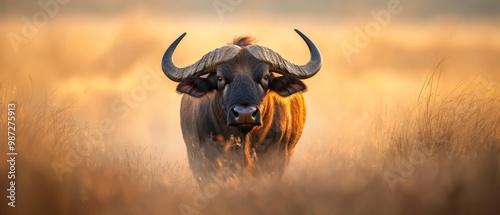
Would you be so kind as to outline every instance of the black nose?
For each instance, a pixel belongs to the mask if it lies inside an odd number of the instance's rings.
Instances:
[[[256,106],[244,106],[236,105],[229,109],[229,111],[227,121],[229,126],[238,126],[236,127],[241,128],[246,127],[242,130],[248,130],[249,127],[251,131],[252,126],[261,125],[260,112],[259,108]]]

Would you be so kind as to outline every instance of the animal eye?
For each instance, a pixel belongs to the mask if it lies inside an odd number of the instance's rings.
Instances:
[[[266,81],[267,81],[269,77],[270,76],[266,75],[262,78]]]
[[[220,76],[217,76],[217,78],[218,82],[222,82],[223,80],[224,79]]]

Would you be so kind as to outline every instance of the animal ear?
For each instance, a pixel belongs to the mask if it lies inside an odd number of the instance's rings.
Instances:
[[[198,98],[215,89],[215,87],[210,80],[210,79],[206,78],[194,77],[188,77],[180,82],[177,87],[177,92],[181,93],[185,93]]]
[[[284,97],[290,96],[291,95],[297,92],[302,92],[307,90],[307,88],[305,84],[295,75],[291,74],[285,74],[284,76],[278,77],[273,78],[271,83],[269,89],[274,91],[278,93],[280,95]]]

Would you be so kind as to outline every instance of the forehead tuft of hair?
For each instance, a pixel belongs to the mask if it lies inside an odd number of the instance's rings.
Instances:
[[[254,44],[255,40],[254,38],[246,36],[247,37],[239,37],[235,38],[231,44],[237,45],[241,47],[243,47]]]

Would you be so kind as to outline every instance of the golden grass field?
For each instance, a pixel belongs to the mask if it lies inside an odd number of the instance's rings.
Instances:
[[[17,147],[16,209],[8,207],[5,197],[0,206],[1,214],[500,214],[500,49],[498,22],[478,22],[453,19],[443,19],[430,22],[394,21],[348,62],[339,48],[339,43],[352,41],[354,27],[366,25],[364,19],[339,22],[320,21],[306,18],[292,22],[283,18],[270,22],[265,18],[251,20],[237,19],[224,21],[196,18],[177,20],[172,17],[148,17],[141,11],[109,18],[96,18],[73,16],[55,17],[15,54],[7,40],[0,42],[2,52],[0,77],[1,131],[6,131],[6,103],[16,103]],[[178,65],[190,64],[208,52],[231,41],[235,36],[250,35],[258,39],[258,44],[272,48],[290,61],[299,63],[308,61],[307,48],[292,28],[298,28],[312,39],[323,52],[324,64],[318,75],[305,81],[309,89],[305,95],[308,112],[304,132],[284,177],[280,181],[264,180],[216,184],[207,190],[200,190],[191,177],[179,123],[180,95],[175,92],[175,84],[162,75],[159,61],[168,45],[184,31],[189,33],[177,49],[174,57]],[[155,84],[140,99],[127,106],[128,113],[114,111],[112,106],[143,87],[145,78]],[[0,19],[0,35],[20,31],[19,21],[15,17]],[[113,127],[110,132],[102,132],[102,121]],[[5,161],[0,167],[1,175],[9,171]],[[6,181],[1,179],[0,185],[5,195]],[[54,168],[65,171],[59,179]]]

